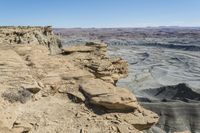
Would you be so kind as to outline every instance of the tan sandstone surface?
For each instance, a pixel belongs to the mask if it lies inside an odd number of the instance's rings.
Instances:
[[[0,27],[0,115],[0,133],[139,133],[149,128],[158,122],[158,115],[150,111],[145,109],[139,105],[134,95],[127,88],[120,88],[115,85],[119,79],[127,76],[128,72],[127,63],[120,58],[110,58],[106,56],[107,44],[89,42],[82,46],[73,46],[61,48],[56,36],[52,32],[51,27]]]

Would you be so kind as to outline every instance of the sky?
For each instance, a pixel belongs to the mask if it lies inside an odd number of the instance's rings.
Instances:
[[[0,0],[0,26],[16,26],[20,25],[41,26],[50,25],[57,28],[76,28],[80,27],[85,28],[90,28],[94,27],[98,28],[121,27],[142,27],[153,26],[151,27],[160,26],[180,26],[195,27],[200,26],[200,0]]]

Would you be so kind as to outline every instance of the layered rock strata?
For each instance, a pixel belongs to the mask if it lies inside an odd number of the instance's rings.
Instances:
[[[86,46],[71,46],[64,48],[63,49],[63,54],[69,54],[73,55],[73,58],[72,59],[83,67],[85,68],[95,75],[96,78],[99,78],[109,83],[116,84],[117,82],[120,78],[124,78],[128,76],[128,65],[126,61],[120,58],[109,58],[106,56],[107,46],[106,44],[89,42],[84,45]]]
[[[39,133],[43,132],[56,133],[54,132],[63,133],[69,132],[76,133],[78,132],[83,133],[97,133],[101,132],[110,133],[138,133],[149,128],[158,122],[158,115],[141,107],[138,103],[134,95],[128,90],[124,88],[119,88],[114,85],[121,78],[127,76],[127,63],[121,59],[111,59],[106,56],[106,45],[97,43],[86,43],[84,46],[63,48],[62,53],[63,54],[49,55],[49,50],[46,46],[39,43],[31,45],[21,43],[5,44],[5,36],[1,37],[2,43],[0,43],[0,97],[0,130],[4,133]],[[17,31],[22,30],[19,28],[13,28],[12,31]],[[27,27],[27,32],[30,30]]]

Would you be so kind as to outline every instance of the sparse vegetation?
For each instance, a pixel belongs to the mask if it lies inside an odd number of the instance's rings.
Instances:
[[[8,92],[4,92],[2,95],[2,96],[4,99],[12,103],[17,102],[26,103],[26,101],[30,99],[31,95],[32,95],[31,92],[30,92],[26,90],[20,90],[16,92],[12,91]]]

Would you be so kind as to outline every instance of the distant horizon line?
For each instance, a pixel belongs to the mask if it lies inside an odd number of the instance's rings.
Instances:
[[[200,28],[200,26],[139,26],[133,27],[135,26],[129,27],[130,26],[124,27],[126,26],[122,27],[124,26],[120,27],[57,27],[51,26],[55,29],[109,29],[111,28],[115,29],[120,28],[125,28],[123,29],[128,28]]]
[[[128,28],[126,29],[131,28],[200,28],[200,26],[126,26],[116,27],[118,26],[114,27],[116,26],[111,27],[113,26],[107,27],[97,27],[99,26],[95,27],[77,27],[79,26],[75,27],[77,26],[71,27],[64,27],[66,26],[61,27],[49,25],[0,25],[0,27],[47,27],[49,26],[53,28],[54,29],[111,29],[124,28],[124,29]]]

